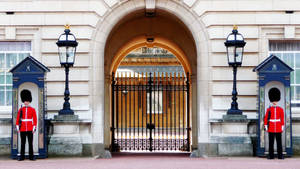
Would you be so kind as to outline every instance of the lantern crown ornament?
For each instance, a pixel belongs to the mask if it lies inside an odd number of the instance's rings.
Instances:
[[[75,60],[76,48],[78,46],[78,42],[76,41],[76,37],[71,33],[70,29],[70,25],[66,24],[65,27],[64,33],[60,35],[57,42],[56,43],[58,47],[58,49],[60,60],[60,64],[63,66],[73,66]]]
[[[241,66],[243,57],[244,47],[246,43],[244,40],[244,37],[239,33],[238,32],[237,28],[238,28],[235,24],[232,31],[233,32],[229,34],[225,42],[224,43],[226,47],[227,51],[228,64],[231,66]]]

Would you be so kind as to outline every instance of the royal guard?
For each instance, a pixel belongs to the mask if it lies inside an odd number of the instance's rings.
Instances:
[[[271,88],[268,93],[270,102],[270,106],[266,111],[266,113],[264,119],[264,125],[265,129],[269,134],[269,154],[268,159],[274,159],[274,138],[276,138],[278,157],[278,159],[283,159],[282,148],[281,133],[283,132],[284,128],[284,110],[280,107],[277,105],[280,100],[280,92],[278,88]]]
[[[27,136],[29,147],[29,159],[31,160],[35,160],[35,158],[33,152],[33,135],[36,129],[37,124],[37,120],[36,113],[35,109],[29,106],[31,105],[29,105],[32,101],[31,91],[25,89],[21,91],[21,99],[24,104],[19,110],[18,113],[16,120],[16,127],[21,136],[21,154],[19,158],[17,159],[22,162],[25,158],[25,148],[26,138]]]

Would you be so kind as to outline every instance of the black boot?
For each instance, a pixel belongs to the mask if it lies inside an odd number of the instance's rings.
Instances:
[[[36,160],[35,156],[31,156],[33,157],[29,157],[29,160],[34,161]]]
[[[19,161],[24,161],[25,158],[21,156],[20,156],[16,159]]]

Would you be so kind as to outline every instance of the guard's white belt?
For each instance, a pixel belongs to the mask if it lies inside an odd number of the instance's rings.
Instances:
[[[280,122],[280,119],[270,119],[271,122]]]
[[[23,119],[20,121],[26,121],[24,122],[29,121],[33,121],[33,119]]]

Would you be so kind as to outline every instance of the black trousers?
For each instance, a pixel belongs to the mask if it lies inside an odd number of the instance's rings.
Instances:
[[[270,158],[274,158],[274,138],[276,138],[277,147],[278,157],[278,158],[282,158],[283,157],[282,152],[282,148],[281,133],[269,133],[269,156]]]
[[[26,137],[27,137],[29,145],[29,158],[33,158],[33,135],[32,131],[28,131],[26,132],[20,132],[21,136],[21,158],[23,158],[24,160],[25,156],[25,151]]]

